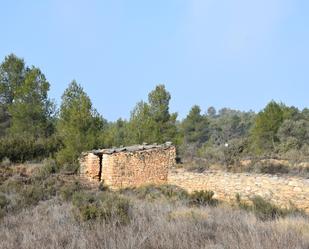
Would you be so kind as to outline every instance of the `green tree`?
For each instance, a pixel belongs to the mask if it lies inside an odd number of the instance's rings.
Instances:
[[[260,112],[259,112],[255,119],[255,121],[251,132],[251,136],[253,148],[257,153],[270,152],[274,150],[276,146],[276,144],[279,140],[277,133],[281,125],[286,118],[290,117],[290,110],[286,108],[283,104],[279,104],[273,101],[272,101]]]
[[[6,56],[3,62],[0,66],[0,103],[5,104],[11,104],[13,101],[17,92],[19,87],[23,84],[26,71],[25,66],[24,60],[19,58],[13,54],[9,54],[11,55]]]
[[[44,75],[38,68],[33,67],[27,69],[22,83],[14,93],[14,99],[13,103],[9,105],[8,109],[12,118],[11,122],[11,126],[9,130],[10,134],[14,135],[18,134],[22,134],[36,138],[50,136],[53,132],[53,115],[55,111],[55,106],[52,101],[48,98],[49,84]]]
[[[107,128],[106,132],[105,132],[101,134],[102,140],[101,140],[105,147],[118,147],[122,145],[125,145],[131,142],[128,141],[128,122],[122,119],[118,119],[116,122],[108,124],[108,128]]]
[[[209,122],[206,116],[202,115],[201,114],[201,110],[199,106],[195,105],[191,109],[189,113],[182,123],[183,132],[184,136],[184,142],[187,143],[196,143],[200,145],[208,140],[209,136]]]
[[[291,149],[295,149],[299,150],[302,146],[306,144],[309,145],[309,122],[303,119],[295,121],[290,119],[286,119],[282,124],[279,129],[277,134],[280,141],[280,147],[285,151],[287,151]]]
[[[48,98],[49,85],[43,73],[38,68],[32,67],[30,68],[25,66],[24,60],[19,58],[12,54],[5,58],[3,63],[0,66],[0,126],[4,128],[2,134],[2,135],[9,134],[15,136],[25,135],[35,138],[49,136],[52,132],[52,126],[53,114],[55,110],[54,105]],[[10,131],[5,133],[4,130]]]
[[[176,125],[177,113],[169,114],[169,102],[171,97],[169,92],[166,90],[164,85],[158,85],[154,90],[149,93],[148,98],[148,103],[143,102],[139,102],[134,109],[131,114],[129,125],[130,129],[129,141],[132,143],[140,143],[144,142],[151,143],[162,143],[166,141],[172,141],[177,144],[177,129]]]
[[[129,126],[130,133],[129,135],[129,139],[130,143],[135,144],[133,143],[140,144],[144,142],[151,143],[158,142],[158,138],[159,136],[158,132],[157,125],[150,111],[150,107],[148,103],[142,101],[136,104],[136,106],[131,113],[131,116]]]
[[[177,129],[176,125],[177,113],[170,114],[169,109],[169,104],[171,97],[170,93],[166,90],[164,85],[157,85],[154,90],[149,93],[148,97],[149,107],[149,111],[151,116],[155,123],[155,127],[157,142],[162,143],[166,141],[172,141],[177,144]]]
[[[57,125],[57,130],[63,142],[63,149],[58,152],[57,158],[60,163],[75,163],[81,152],[87,150],[99,147],[99,138],[105,123],[103,119],[92,106],[91,100],[84,91],[82,87],[74,81],[72,82],[65,91],[62,97],[62,101],[60,109],[59,119]]]
[[[207,110],[207,115],[209,115],[211,117],[215,117],[216,113],[216,109],[212,106],[210,106]]]
[[[11,55],[6,56],[4,60],[0,66],[0,129],[0,136],[5,136],[6,132],[10,125],[11,116],[8,109],[13,102],[16,93],[18,89],[22,84],[24,80],[25,70],[25,64],[23,60],[17,57],[13,54],[9,54]]]

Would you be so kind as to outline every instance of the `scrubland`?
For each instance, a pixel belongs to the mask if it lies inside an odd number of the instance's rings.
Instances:
[[[76,176],[69,176],[62,173],[53,162],[47,162],[39,167],[8,166],[1,167],[0,190],[0,248],[118,248],[147,248],[151,249],[168,248],[232,248],[272,249],[277,248],[309,248],[309,218],[299,210],[284,210],[258,199],[251,206],[240,202],[231,206],[214,199],[212,191],[202,191],[189,194],[184,190],[174,186],[165,185],[161,186],[149,186],[112,192],[103,185],[96,187],[83,184],[79,182]]]

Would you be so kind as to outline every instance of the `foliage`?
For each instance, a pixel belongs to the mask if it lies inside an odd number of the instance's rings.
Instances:
[[[37,180],[42,180],[46,179],[52,174],[54,174],[58,172],[59,170],[59,166],[55,160],[51,159],[45,159],[43,162],[43,164],[34,175],[33,177]]]
[[[162,143],[168,141],[172,141],[176,144],[178,140],[176,123],[177,113],[169,114],[169,102],[171,98],[170,93],[166,90],[164,85],[158,85],[154,90],[149,93],[148,98],[148,103],[143,102],[139,102],[136,106],[131,114],[129,125],[130,134],[129,135],[131,143],[141,143],[145,142],[150,143]]]
[[[101,143],[105,145],[107,147],[119,147],[122,145],[130,144],[129,137],[129,129],[127,120],[119,119],[114,123],[112,123],[112,122],[107,125],[107,129],[101,133],[100,139]]]
[[[165,185],[154,185],[150,184],[150,185],[141,186],[136,188],[127,188],[123,190],[122,189],[120,193],[128,195],[130,194],[135,196],[140,199],[153,200],[163,199],[171,201],[187,200],[189,195],[185,190],[177,186],[164,184]]]
[[[34,66],[27,66],[24,60],[10,53],[0,65],[0,161],[6,158],[12,162],[23,162],[29,160],[42,160],[48,157],[56,158],[58,162],[67,171],[77,171],[77,159],[82,151],[103,147],[116,147],[124,145],[147,143],[162,143],[171,140],[177,147],[177,154],[187,161],[207,160],[208,164],[213,163],[225,164],[229,168],[238,164],[241,159],[249,157],[279,156],[296,161],[309,161],[309,109],[305,107],[302,111],[271,100],[262,111],[257,114],[251,111],[243,112],[227,108],[217,110],[211,105],[204,114],[199,106],[194,105],[183,120],[177,120],[177,113],[170,113],[170,105],[171,95],[163,85],[157,85],[148,95],[148,101],[139,101],[132,111],[129,120],[119,119],[115,122],[107,122],[94,108],[89,97],[80,85],[73,81],[64,92],[59,113],[54,103],[48,96],[50,84],[41,70]],[[278,170],[265,167],[265,172]]]
[[[53,130],[53,115],[55,111],[54,105],[52,101],[48,99],[47,93],[50,86],[43,73],[37,67],[26,67],[24,61],[12,54],[4,58],[4,62],[0,65],[0,100],[2,125],[9,131],[4,133],[5,134],[9,133],[15,135],[17,134],[24,135],[36,138],[50,136]]]
[[[63,148],[57,153],[57,159],[61,164],[66,163],[71,163],[76,162],[81,152],[87,150],[92,149],[98,146],[99,142],[98,138],[101,130],[102,130],[105,122],[92,106],[90,99],[86,94],[81,86],[74,81],[73,81],[65,91],[62,97],[62,102],[59,115],[59,119],[57,123],[57,131],[63,142]]]
[[[240,194],[236,195],[236,201],[238,205],[240,208],[254,213],[256,217],[262,220],[264,220],[277,219],[281,217],[285,217],[289,215],[304,215],[304,212],[292,206],[291,208],[281,208],[267,201],[260,196],[255,196],[249,200],[253,203],[251,205],[246,203],[247,202],[242,201],[240,195],[238,195]]]
[[[77,181],[72,182],[74,183],[67,184],[62,186],[60,190],[60,195],[63,200],[67,201],[71,200],[74,193],[80,191],[81,189],[81,184]]]
[[[9,203],[10,202],[5,195],[0,193],[0,209],[4,209]]]
[[[77,192],[73,194],[72,201],[73,205],[77,208],[78,212],[74,214],[76,218],[84,221],[98,219],[107,222],[111,222],[115,220],[120,223],[127,223],[129,220],[129,214],[130,202],[126,199],[110,192],[101,192],[95,195],[91,193],[81,192]]]
[[[189,202],[191,205],[200,206],[215,206],[218,204],[218,200],[213,198],[214,194],[214,192],[212,191],[202,190],[200,191],[195,191],[189,195]]]
[[[51,156],[54,156],[57,151],[61,148],[62,144],[58,137],[53,136],[46,138],[36,139],[32,137],[23,136],[19,136],[8,136],[0,139],[0,160],[7,158],[12,162],[23,162],[35,159],[41,159],[47,158]]]
[[[251,133],[253,149],[258,153],[261,153],[265,151],[272,151],[275,149],[276,145],[279,141],[277,133],[284,120],[290,116],[290,111],[287,107],[282,104],[279,104],[273,101],[271,101],[257,116],[253,127]]]
[[[184,136],[184,143],[196,143],[200,145],[201,144],[205,142],[209,139],[209,122],[206,116],[205,115],[201,115],[201,110],[199,106],[193,106],[186,118],[183,120],[182,125],[183,132]]]
[[[18,161],[31,160],[35,158],[42,158],[47,157],[52,154],[57,150],[59,145],[51,135],[54,133],[55,105],[48,97],[48,93],[50,85],[39,68],[26,66],[24,60],[19,58],[13,54],[9,54],[0,65],[0,155],[0,159],[6,157],[14,162]]]

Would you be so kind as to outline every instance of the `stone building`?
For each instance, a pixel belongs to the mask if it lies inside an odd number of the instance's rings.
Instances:
[[[164,144],[158,145],[157,144],[149,145],[144,144],[118,148],[95,150],[83,153],[80,158],[80,175],[82,177],[95,182],[104,182],[104,184],[112,188],[119,188],[139,186],[145,184],[162,184],[167,183],[169,168],[175,164],[176,152],[176,148],[169,141]]]

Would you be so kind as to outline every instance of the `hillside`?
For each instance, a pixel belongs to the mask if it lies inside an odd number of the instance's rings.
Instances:
[[[304,214],[295,209],[281,209],[265,201],[261,202],[252,209],[242,202],[231,204],[216,200],[212,194],[211,190],[189,193],[178,187],[170,185],[151,186],[115,191],[108,190],[103,186],[91,186],[80,183],[78,177],[65,174],[57,169],[52,161],[47,162],[43,165],[25,165],[1,167],[0,204],[2,217],[0,224],[0,248],[7,248],[145,248],[232,248],[261,248],[270,249],[277,248],[302,248],[307,249],[309,245],[309,220]]]

